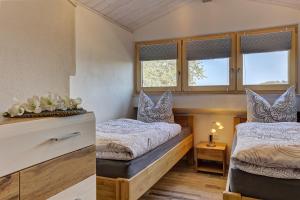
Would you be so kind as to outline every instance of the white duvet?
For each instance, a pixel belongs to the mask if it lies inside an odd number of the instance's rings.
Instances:
[[[279,123],[245,123],[237,125],[237,144],[233,152],[231,160],[233,167],[249,173],[278,178],[291,179],[300,179],[300,123],[292,122],[281,122]]]
[[[144,154],[148,152],[172,138],[177,135],[181,132],[181,126],[177,124],[172,124],[163,122],[145,123],[140,121],[129,119],[117,119],[97,124],[96,129],[96,152],[97,158],[105,159],[122,160],[131,160]]]

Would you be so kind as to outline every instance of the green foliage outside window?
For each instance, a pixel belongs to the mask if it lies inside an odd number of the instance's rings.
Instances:
[[[142,61],[141,66],[142,64],[142,83],[143,87],[176,87],[177,85],[177,60],[157,60],[155,61]],[[191,85],[196,84],[196,81],[200,79],[206,78],[202,65],[195,61],[191,61],[193,62],[189,62],[189,82]]]

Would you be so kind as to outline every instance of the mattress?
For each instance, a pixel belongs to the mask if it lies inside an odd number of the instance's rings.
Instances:
[[[229,180],[230,186],[230,191],[242,194],[244,196],[250,197],[267,200],[289,200],[298,199],[300,196],[300,180],[294,179],[282,179],[269,177],[265,176],[257,175],[245,172],[238,169],[234,169],[230,167],[230,171],[229,175],[230,181]],[[236,136],[233,141],[232,152],[236,145]]]
[[[237,169],[231,169],[230,182],[230,191],[240,193],[244,196],[250,197],[267,200],[294,200],[299,199],[300,195],[300,180],[294,179],[282,179],[263,176],[251,174]]]
[[[190,128],[183,128],[181,133],[174,137],[169,140],[163,144],[141,156],[129,161],[114,160],[102,159],[97,158],[96,163],[96,172],[97,176],[100,176],[112,178],[124,178],[128,179],[132,177],[138,173],[146,167],[161,157],[171,149],[183,140],[192,133]]]

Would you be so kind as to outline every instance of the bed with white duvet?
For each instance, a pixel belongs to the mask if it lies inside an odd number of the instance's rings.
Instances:
[[[160,145],[166,142],[177,135],[181,132],[181,126],[173,123],[159,122],[147,123],[131,119],[118,119],[116,120],[112,120],[97,124],[96,129],[96,144],[97,158],[101,159],[120,160],[132,160],[154,149]]]

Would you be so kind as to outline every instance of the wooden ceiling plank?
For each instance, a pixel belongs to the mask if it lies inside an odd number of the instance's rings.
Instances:
[[[151,22],[156,19],[169,13],[176,9],[189,3],[194,0],[76,0],[93,10],[116,22],[121,26],[126,27],[131,30],[134,30]],[[248,0],[262,3],[271,4],[275,5],[284,6],[300,10],[300,0]]]
[[[131,14],[124,14],[115,16],[116,21],[118,21],[126,26],[131,23],[135,21],[137,19],[142,17],[143,13],[142,11],[149,10],[151,10],[151,7],[155,6],[153,5],[160,3],[157,1],[151,1],[153,2],[149,2],[146,6],[144,4],[139,3],[135,4],[134,8],[132,8],[127,12]],[[145,8],[146,7],[146,10]]]
[[[94,5],[89,6],[94,9],[96,8],[94,7],[98,7],[102,5],[106,5],[104,4],[109,0],[99,0],[95,1],[96,2],[92,4]]]
[[[105,14],[103,11],[109,7],[114,3],[115,3],[116,0],[104,0],[106,1],[101,4],[96,5],[93,9],[94,9],[101,12],[103,14]]]
[[[137,10],[141,9],[145,9],[143,8],[148,7],[149,2],[150,3],[157,2],[155,1],[147,1],[147,5],[146,3],[140,0],[131,0],[130,2],[122,6],[117,9],[116,9],[109,14],[115,19],[118,20],[123,18],[130,14],[130,15],[134,14]]]
[[[126,20],[128,24],[131,23],[132,23],[138,19],[142,18],[146,15],[150,14],[156,10],[156,9],[163,10],[164,6],[175,0],[162,0],[158,1],[155,1],[155,3],[145,9],[141,8],[137,10],[136,11],[136,12],[126,16],[119,21],[126,22]]]
[[[127,26],[132,28],[132,29],[136,28],[137,24],[143,23],[142,24],[148,23],[148,21],[152,21],[169,12],[170,12],[170,10],[165,8],[171,7],[172,8],[178,7],[178,1],[184,4],[187,2],[180,0],[171,0],[167,1],[165,0],[162,4],[156,5],[156,6],[149,9],[146,10],[148,11],[141,12],[140,16],[137,18],[132,18],[131,22],[126,25]],[[134,26],[134,28],[132,27],[130,26]],[[133,25],[134,24],[136,25]]]
[[[96,4],[100,2],[98,1],[103,1],[101,0],[90,0],[87,2],[85,2],[85,5],[91,8]]]
[[[110,2],[108,6],[101,11],[104,14],[108,16],[110,16],[109,13],[121,6],[125,4],[124,3],[128,2],[128,0],[114,0],[110,0]],[[130,1],[132,0],[129,0]]]
[[[76,0],[79,2],[83,4],[85,4],[91,0]]]
[[[249,0],[251,1],[255,1],[260,3],[271,4],[282,6],[288,7],[296,9],[300,9],[300,1],[298,0]]]
[[[100,12],[109,5],[109,0],[102,0],[102,2],[97,4],[93,7],[93,9]]]
[[[175,10],[180,7],[185,5],[188,2],[182,2],[182,1],[175,4],[169,5],[166,7],[165,7],[163,12],[158,12],[160,11],[150,13],[150,14],[143,17],[144,18],[140,18],[134,22],[136,23],[134,24],[128,24],[128,26],[129,26],[134,30],[138,28],[155,20]]]

